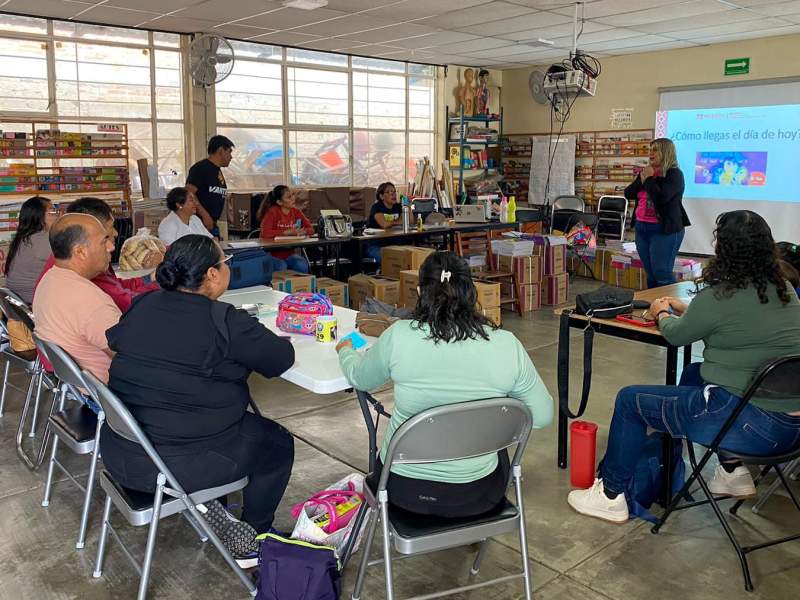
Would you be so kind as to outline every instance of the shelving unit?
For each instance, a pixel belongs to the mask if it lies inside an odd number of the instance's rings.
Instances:
[[[499,115],[465,116],[463,106],[459,106],[459,116],[451,116],[447,105],[445,117],[447,125],[445,151],[445,156],[450,168],[450,176],[454,178],[458,173],[458,186],[453,186],[457,191],[457,202],[464,196],[465,188],[464,173],[479,173],[488,174],[502,172],[502,160],[499,141],[502,136],[503,112],[501,107]],[[473,159],[472,156],[466,157],[466,151],[475,154],[473,148],[477,148],[477,163],[475,167],[464,165]],[[491,124],[497,124],[497,133],[488,133]],[[455,124],[457,137],[452,137],[452,132]],[[485,130],[476,135],[475,129]]]
[[[530,135],[505,135],[500,140],[502,155],[502,164],[504,179],[508,193],[516,196],[517,202],[528,202],[532,145]]]
[[[618,130],[574,132],[577,137],[575,186],[576,194],[584,199],[587,209],[594,209],[600,197],[604,195],[621,195],[626,187],[635,177],[635,170],[648,164],[649,148],[654,133],[652,129]]]
[[[129,144],[126,124],[100,123],[39,119],[34,120],[6,119],[0,121],[0,209],[0,231],[12,231],[16,229],[18,206],[28,198],[38,194],[67,202],[72,198],[88,195],[100,196],[107,200],[118,216],[129,216],[131,212],[130,185],[128,160]]]

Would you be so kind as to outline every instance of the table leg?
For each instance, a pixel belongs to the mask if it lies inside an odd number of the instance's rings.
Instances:
[[[692,343],[683,347],[683,367],[685,368],[691,364],[692,360]]]
[[[664,472],[662,487],[659,503],[665,508],[669,505],[671,499],[673,464],[673,445],[675,442],[668,433],[662,433],[662,461]],[[677,381],[677,373],[678,351],[677,347],[671,346],[667,348],[666,378],[666,385],[676,385]]]
[[[356,240],[355,265],[354,273],[363,273],[363,249],[361,240]]]

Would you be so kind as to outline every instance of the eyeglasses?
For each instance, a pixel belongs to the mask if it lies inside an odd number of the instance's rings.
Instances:
[[[219,261],[215,266],[220,266],[223,264],[227,263],[233,258],[233,254],[225,254],[223,260]]]

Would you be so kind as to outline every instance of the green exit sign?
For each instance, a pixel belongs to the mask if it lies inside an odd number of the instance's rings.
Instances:
[[[748,57],[742,58],[726,59],[724,66],[724,75],[727,76],[748,74],[750,70],[750,58]]]

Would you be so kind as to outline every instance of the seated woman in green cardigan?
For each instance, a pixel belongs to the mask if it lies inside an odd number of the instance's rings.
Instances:
[[[477,293],[466,261],[452,252],[438,252],[428,257],[420,268],[419,299],[411,319],[398,321],[383,333],[373,347],[363,354],[355,351],[348,339],[337,346],[341,367],[350,384],[360,390],[372,390],[390,380],[394,382],[394,411],[385,436],[380,458],[385,460],[389,440],[400,425],[412,416],[433,407],[467,401],[507,396],[523,401],[532,411],[535,429],[551,424],[554,411],[552,398],[519,340],[512,333],[496,328],[476,308]],[[509,462],[507,452],[459,460],[426,464],[393,466],[388,485],[390,503],[408,511],[444,517],[465,517],[480,514],[496,507],[504,498],[508,480]],[[373,477],[379,477],[383,465],[380,459]],[[481,431],[476,423],[476,436]]]

